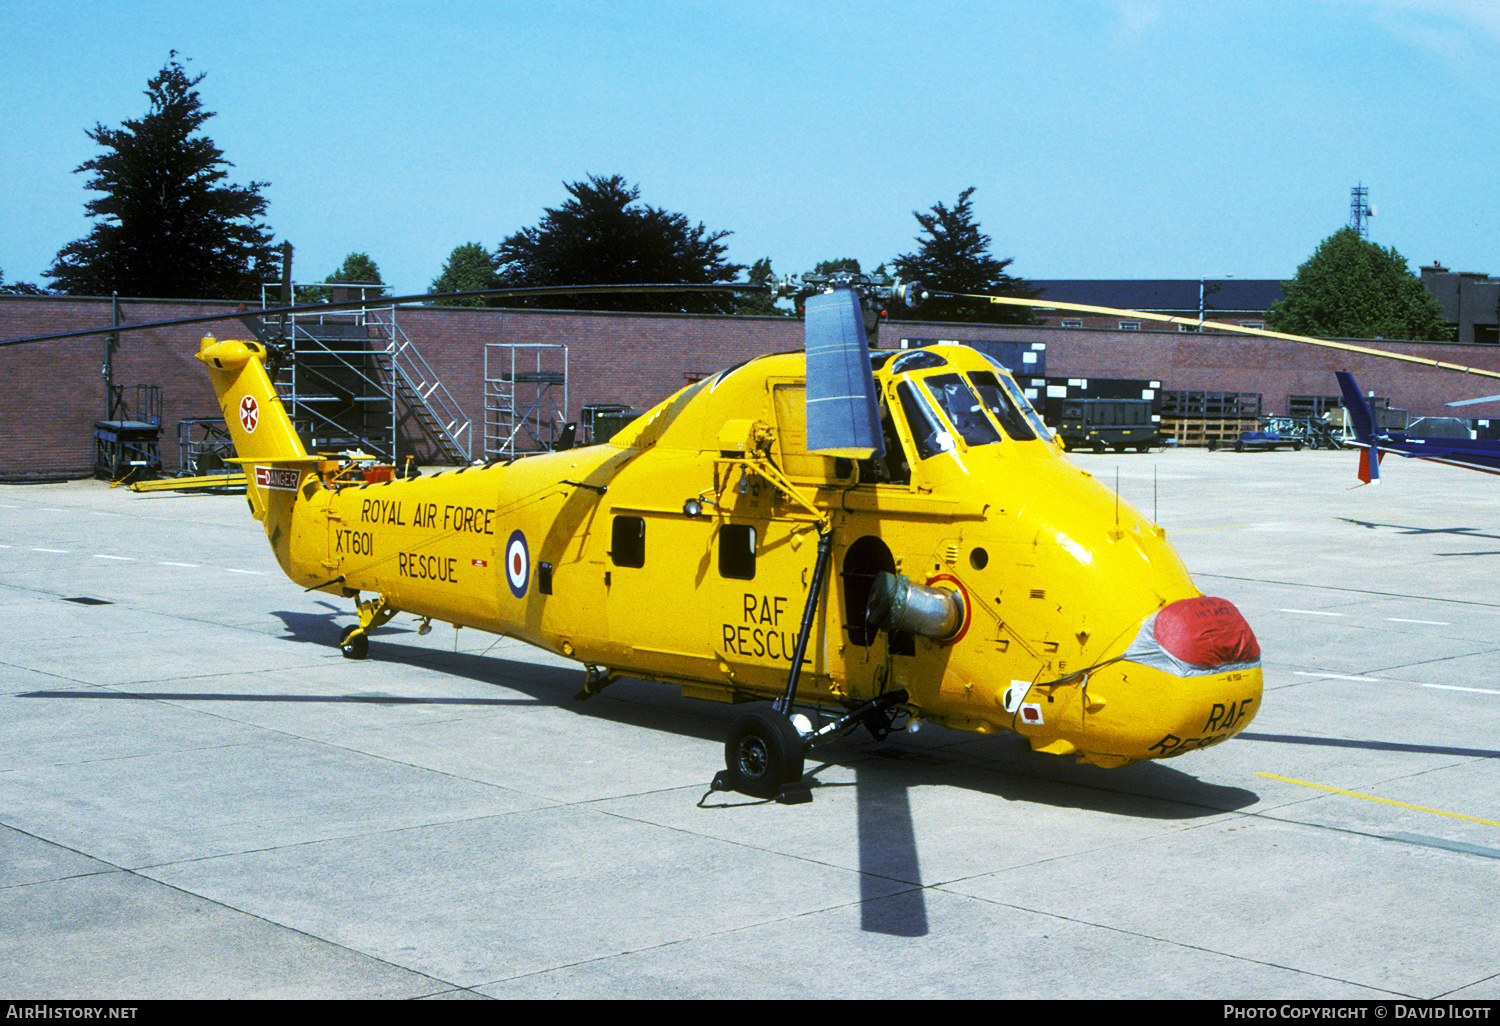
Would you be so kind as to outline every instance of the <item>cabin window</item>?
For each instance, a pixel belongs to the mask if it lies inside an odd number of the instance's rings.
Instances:
[[[613,518],[611,559],[614,565],[622,567],[643,567],[645,551],[644,537],[645,529],[645,521],[642,517],[620,515]]]
[[[979,398],[958,373],[929,376],[924,383],[949,422],[969,446],[976,446],[1001,442],[1001,435],[985,414],[984,407]]]
[[[747,525],[726,524],[719,529],[719,572],[722,577],[744,580],[753,580],[755,576],[757,533],[754,527]]]
[[[952,451],[954,447],[953,438],[927,400],[912,389],[909,382],[903,381],[897,384],[897,393],[917,450],[919,459],[927,459],[944,452]]]

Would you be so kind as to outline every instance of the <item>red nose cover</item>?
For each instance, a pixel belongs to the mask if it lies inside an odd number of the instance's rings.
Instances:
[[[1169,654],[1184,662],[1195,666],[1208,667],[1259,661],[1259,645],[1249,626],[1233,604],[1225,599],[1207,596],[1176,601],[1161,609],[1155,619],[1154,632],[1157,641]]]

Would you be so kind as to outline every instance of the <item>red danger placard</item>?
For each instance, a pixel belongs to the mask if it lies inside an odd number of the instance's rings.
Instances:
[[[298,471],[292,469],[260,466],[256,465],[255,470],[255,479],[257,486],[268,489],[288,491],[296,491],[300,476]]]

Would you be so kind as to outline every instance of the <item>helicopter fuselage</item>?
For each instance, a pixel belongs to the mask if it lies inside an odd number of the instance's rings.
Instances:
[[[1035,749],[1109,766],[1176,755],[1220,742],[1244,729],[1258,710],[1262,689],[1258,646],[1230,603],[1201,596],[1161,529],[1062,454],[1005,370],[964,346],[874,355],[886,450],[863,460],[807,452],[802,354],[763,357],[690,385],[604,444],[382,483],[341,481],[335,463],[260,451],[248,436],[251,499],[285,574],[299,585],[347,596],[374,595],[361,606],[363,631],[400,612],[511,636],[606,672],[674,683],[690,696],[729,702],[775,698],[786,685],[809,597],[820,534],[831,539],[829,585],[814,601],[796,701],[841,710],[899,688],[912,718],[980,733],[1017,730]],[[948,604],[943,626],[903,630],[870,621],[870,594],[884,573]],[[231,425],[244,387],[219,388]]]

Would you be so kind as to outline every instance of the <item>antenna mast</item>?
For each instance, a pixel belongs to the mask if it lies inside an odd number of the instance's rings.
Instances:
[[[1368,219],[1374,216],[1374,211],[1367,201],[1368,189],[1361,184],[1351,189],[1349,226],[1355,229],[1361,240],[1368,237]]]

